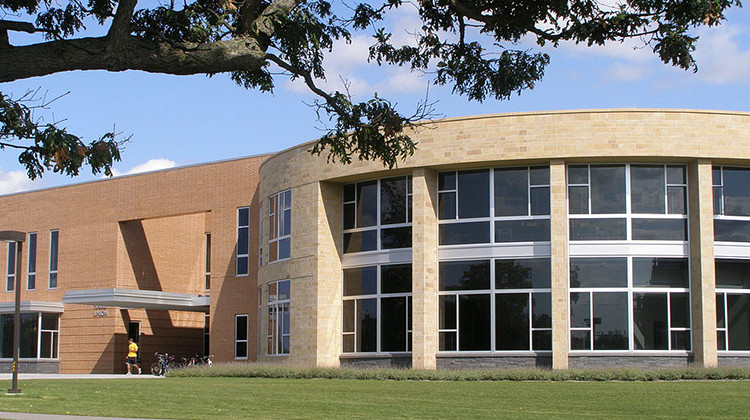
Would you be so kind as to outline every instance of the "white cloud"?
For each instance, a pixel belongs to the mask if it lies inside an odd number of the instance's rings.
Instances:
[[[158,158],[156,159],[152,159],[142,164],[136,166],[125,172],[121,172],[114,168],[112,169],[113,177],[133,174],[153,171],[175,167],[176,163],[171,160],[163,158]]]
[[[750,83],[750,41],[750,32],[747,28],[737,25],[724,24],[722,26],[701,31],[697,48],[694,55],[698,64],[699,71],[696,75],[698,78],[710,83],[718,84],[739,83]]]
[[[628,81],[633,82],[643,80],[650,72],[651,74],[649,67],[633,63],[615,62],[605,70],[604,77],[610,80]]]
[[[44,187],[44,182],[41,180],[33,181],[29,180],[26,171],[15,171],[5,172],[0,169],[0,195],[20,192]]]

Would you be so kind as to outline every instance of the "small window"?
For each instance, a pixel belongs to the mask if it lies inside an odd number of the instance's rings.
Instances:
[[[245,276],[249,274],[249,207],[242,207],[237,209],[237,249],[236,272],[236,276]]]
[[[290,247],[291,233],[291,219],[292,197],[291,190],[287,190],[274,195],[269,198],[269,261],[275,261],[289,259],[291,251]]]
[[[36,286],[36,270],[37,248],[37,233],[33,232],[29,233],[28,244],[28,263],[27,286],[27,290],[35,290]]]
[[[58,254],[59,230],[52,230],[50,233],[50,244],[49,277],[49,289],[56,289],[58,286]]]
[[[235,359],[247,359],[248,355],[248,315],[246,314],[235,316]]]

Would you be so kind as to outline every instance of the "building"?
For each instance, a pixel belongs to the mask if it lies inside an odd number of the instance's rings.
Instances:
[[[413,134],[419,150],[392,171],[373,161],[341,165],[310,154],[308,143],[271,155],[232,160],[1,197],[0,229],[29,231],[22,266],[25,366],[69,372],[121,372],[128,335],[139,338],[145,363],[153,351],[187,354],[209,350],[219,361],[252,360],[312,366],[409,366],[420,368],[550,366],[556,368],[604,366],[713,366],[750,365],[750,113],[671,110],[611,110],[546,112],[457,118],[440,121]],[[0,307],[3,357],[7,357],[13,295],[7,292]],[[11,258],[2,258],[7,290],[13,282]]]

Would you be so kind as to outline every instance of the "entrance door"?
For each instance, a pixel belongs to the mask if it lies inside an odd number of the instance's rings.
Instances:
[[[128,327],[128,338],[133,340],[136,344],[140,345],[140,323],[141,322],[138,321],[134,322],[129,322]]]

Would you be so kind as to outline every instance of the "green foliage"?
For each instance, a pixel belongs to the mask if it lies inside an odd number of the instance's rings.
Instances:
[[[370,59],[380,65],[403,66],[432,76],[433,84],[450,86],[453,92],[481,102],[489,98],[503,100],[532,88],[542,79],[550,59],[547,54],[519,46],[522,39],[533,39],[540,46],[571,42],[592,46],[639,37],[663,62],[687,70],[698,71],[693,55],[698,38],[693,32],[697,27],[720,25],[728,8],[741,5],[740,0],[634,0],[612,4],[595,0],[449,1],[445,0],[352,2],[269,0],[193,0],[151,3],[139,10],[137,0],[0,0],[0,31],[41,32],[61,49],[93,21],[101,25],[114,25],[96,46],[104,50],[89,53],[108,58],[98,68],[114,71],[132,69],[174,74],[202,74],[230,73],[233,80],[242,87],[273,91],[275,64],[292,79],[300,78],[319,99],[313,104],[328,131],[310,151],[327,155],[329,160],[348,164],[356,159],[379,160],[391,168],[416,150],[408,132],[421,126],[421,121],[433,117],[430,106],[422,102],[411,115],[398,110],[396,105],[376,94],[365,100],[353,100],[347,92],[322,90],[317,82],[328,77],[323,61],[338,41],[349,42],[356,31],[373,34]],[[47,126],[39,128],[38,148],[61,147],[55,158],[69,161],[36,159],[28,155],[22,158],[32,176],[41,175],[40,168],[49,165],[64,173],[77,174],[77,166],[86,160],[106,163],[106,159],[73,153],[75,135]],[[406,45],[393,44],[395,37],[381,26],[385,16],[403,7],[417,8],[422,26],[414,35],[416,43]],[[33,59],[5,61],[4,66],[31,66],[0,79],[4,81],[38,75]],[[44,73],[92,68],[90,62],[73,63],[61,53],[59,66]],[[17,48],[8,44],[8,37],[0,32],[0,62]],[[35,17],[35,27],[27,22],[6,22],[7,16],[23,12]],[[111,138],[105,135],[92,150],[111,150]]]
[[[450,370],[421,370],[390,368],[307,368],[284,365],[235,363],[218,363],[210,367],[206,366],[193,367],[176,370],[169,373],[169,377],[233,377],[256,378],[319,379],[387,380],[394,381],[561,381],[636,381],[717,380],[750,380],[750,369],[737,367],[729,368],[675,368],[653,369],[617,368],[557,370],[543,369],[472,369]]]
[[[97,140],[87,145],[78,137],[51,123],[39,124],[33,117],[33,109],[26,105],[27,102],[35,102],[34,93],[28,93],[23,100],[13,100],[0,92],[0,149],[11,148],[22,150],[19,156],[19,163],[25,167],[29,178],[34,179],[41,176],[47,170],[71,176],[77,176],[82,165],[87,164],[95,175],[101,171],[110,176],[113,163],[120,160],[119,148],[122,142],[117,141],[114,133],[107,133]],[[36,107],[44,107],[47,105],[43,103]]]

